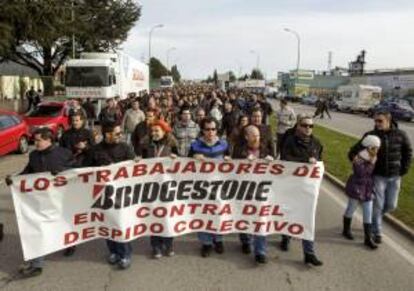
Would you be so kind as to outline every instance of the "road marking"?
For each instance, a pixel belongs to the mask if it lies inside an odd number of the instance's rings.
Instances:
[[[408,251],[399,244],[392,239],[386,235],[384,233],[383,237],[383,241],[386,243],[396,252],[402,257],[407,260],[410,264],[414,266],[414,256]],[[346,205],[345,201],[344,201],[337,197],[337,195],[332,192],[324,187],[322,187],[322,190],[326,192],[337,204],[341,206],[345,209]],[[357,211],[354,215],[360,224],[361,222],[362,224],[362,215],[358,212]]]

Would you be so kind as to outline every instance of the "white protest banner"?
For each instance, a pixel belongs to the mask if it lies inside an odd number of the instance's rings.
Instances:
[[[94,239],[103,238],[123,242],[150,235],[175,236],[196,232],[204,232],[225,234],[232,233],[245,233],[265,235],[279,233],[310,240],[314,240],[315,214],[319,190],[324,170],[323,163],[307,164],[277,161],[269,162],[261,160],[254,161],[240,160],[223,161],[211,160],[200,161],[186,158],[155,158],[137,162],[130,161],[102,167],[75,169],[63,172],[55,176],[46,173],[18,176],[13,178],[12,192],[24,256],[26,260],[41,256]]]

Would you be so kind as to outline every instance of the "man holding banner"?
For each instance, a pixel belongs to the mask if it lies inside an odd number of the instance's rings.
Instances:
[[[251,161],[258,159],[265,159],[269,161],[273,161],[272,153],[269,153],[266,146],[262,141],[259,128],[254,125],[249,125],[244,128],[243,132],[244,142],[236,145],[235,146],[232,156],[235,159],[247,159]],[[258,264],[263,264],[267,263],[266,252],[267,245],[266,236],[257,235],[253,235],[242,233],[240,236],[240,240],[242,244],[242,252],[246,254],[250,254],[251,250],[252,240],[253,236],[255,259]]]
[[[313,125],[313,120],[311,116],[298,116],[298,120],[294,132],[287,136],[282,145],[281,160],[298,162],[316,164],[317,162],[322,160],[322,146],[317,138],[312,135]],[[302,240],[304,255],[304,260],[305,264],[310,264],[316,266],[320,266],[324,263],[319,260],[315,254],[314,247],[314,242],[310,240]],[[281,248],[284,252],[289,250],[290,236],[284,235],[282,237]]]
[[[219,124],[215,119],[208,117],[203,119],[200,125],[202,133],[202,136],[198,138],[191,144],[190,148],[189,157],[194,157],[195,159],[202,160],[205,158],[224,159],[228,159],[229,151],[228,143],[218,137]],[[223,235],[201,232],[197,234],[199,239],[202,243],[201,253],[202,257],[207,257],[210,255],[213,245],[215,250],[218,254],[222,254],[224,252]]]
[[[34,139],[35,150],[30,153],[28,163],[20,175],[48,172],[52,172],[52,175],[56,175],[60,172],[72,167],[74,161],[70,150],[54,145],[54,139],[52,131],[47,126],[36,130],[33,135]],[[27,278],[37,276],[42,274],[44,262],[44,257],[38,257],[33,259],[22,265],[19,271],[22,276]],[[10,186],[13,182],[10,176],[6,176],[6,184]],[[42,205],[38,205],[38,211],[42,212]]]
[[[127,144],[121,141],[122,134],[120,125],[111,124],[107,124],[102,127],[103,141],[99,144],[92,148],[90,157],[88,157],[87,166],[103,166],[118,163],[120,162],[134,159],[135,155],[132,148]],[[108,258],[108,263],[112,265],[117,264],[120,269],[125,269],[130,268],[132,252],[132,247],[130,242],[122,243],[109,240],[106,240],[110,254]]]

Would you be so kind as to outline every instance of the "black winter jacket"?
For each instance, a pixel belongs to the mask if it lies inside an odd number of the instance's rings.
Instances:
[[[305,141],[299,137],[295,134],[290,134],[284,139],[283,146],[281,152],[281,160],[308,163],[310,158],[314,158],[319,161],[323,160],[322,159],[322,154],[323,148],[320,142],[317,138],[312,135],[308,142]]]
[[[53,145],[48,148],[44,150],[40,151],[36,150],[31,152],[29,156],[29,161],[25,168],[20,174],[28,174],[46,172],[50,172],[54,174],[71,168],[74,166],[74,162],[72,154],[70,150],[57,146]]]
[[[120,162],[129,160],[133,160],[135,156],[132,147],[125,143],[109,144],[104,141],[91,148],[89,152],[89,156],[85,159],[85,166],[104,166]]]
[[[80,141],[83,140],[87,140],[90,147],[91,146],[95,144],[95,143],[92,131],[88,129],[85,128],[77,129],[72,128],[70,129],[64,133],[59,142],[60,146],[68,149],[72,151],[73,153],[75,145]]]
[[[366,135],[377,135],[381,140],[381,145],[377,157],[377,161],[374,170],[374,175],[386,177],[401,176],[405,175],[408,171],[412,160],[412,148],[409,140],[405,132],[400,130],[394,123],[389,131],[382,131],[375,129],[365,134],[360,141],[351,148],[348,154],[348,158],[352,161],[356,154],[362,150],[362,141]]]

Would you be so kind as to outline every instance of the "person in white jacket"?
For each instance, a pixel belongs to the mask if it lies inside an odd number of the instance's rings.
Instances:
[[[287,130],[291,128],[295,125],[296,121],[296,116],[294,111],[288,104],[286,100],[282,99],[280,102],[280,109],[276,112],[277,124],[277,142],[276,157],[278,157],[280,153],[282,145],[283,137]]]
[[[137,99],[134,99],[131,103],[131,108],[126,111],[123,118],[121,127],[124,132],[126,136],[126,141],[129,145],[131,141],[131,136],[135,129],[136,125],[144,121],[145,121],[145,115],[143,111],[139,109],[139,103]]]

